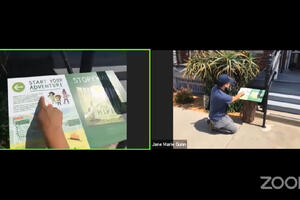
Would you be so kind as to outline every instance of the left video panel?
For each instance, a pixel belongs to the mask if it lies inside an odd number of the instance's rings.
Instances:
[[[103,50],[99,49],[79,50],[75,49],[69,50],[56,50],[1,50],[1,112],[1,127],[0,144],[2,148],[19,149],[46,149],[50,148],[61,149],[133,149],[136,145],[142,149],[149,148],[139,144],[138,140],[130,141],[134,136],[128,133],[127,101],[131,99],[127,97],[127,69],[135,67],[130,56],[128,65],[128,56],[131,50]],[[135,52],[145,52],[149,54],[148,49]],[[148,139],[150,133],[146,132]],[[149,60],[143,62],[149,64]],[[148,106],[150,102],[145,102]],[[151,66],[143,66],[148,68]]]

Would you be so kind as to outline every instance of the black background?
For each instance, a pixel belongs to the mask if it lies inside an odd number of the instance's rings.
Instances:
[[[128,88],[127,86],[128,102],[128,106],[127,110],[128,114],[127,125],[127,142],[128,148],[149,148],[149,85],[149,51],[127,51],[127,69],[128,75],[127,80]]]
[[[241,198],[254,197],[268,197],[273,192],[277,195],[282,191],[264,191],[260,190],[261,183],[260,176],[300,176],[299,156],[300,158],[300,150],[243,150],[239,149],[233,150],[173,150],[167,149],[161,150],[155,149],[150,151],[24,151],[0,151],[1,160],[4,172],[11,170],[11,174],[15,173],[28,175],[21,180],[34,179],[32,175],[37,174],[47,180],[52,179],[58,175],[58,180],[72,180],[73,174],[84,171],[84,175],[79,175],[84,181],[79,181],[78,185],[86,180],[97,180],[113,184],[120,184],[132,183],[130,191],[137,191],[137,187],[147,189],[147,194],[156,196],[159,191],[164,191],[160,196],[166,197],[172,193],[179,197],[186,198],[193,193],[198,198],[221,196],[221,198],[229,198],[234,197]],[[170,60],[156,59],[156,50],[191,49],[299,49],[300,45],[297,32],[271,31],[272,24],[265,23],[265,29],[256,28],[248,34],[245,27],[234,31],[225,29],[197,32],[191,37],[190,31],[182,31],[174,36],[172,31],[154,33],[160,37],[147,40],[152,34],[140,35],[137,39],[136,34],[128,37],[119,37],[116,33],[107,40],[105,36],[98,40],[98,36],[74,38],[57,36],[54,43],[49,37],[36,40],[32,38],[18,38],[2,43],[1,48],[152,48],[152,134],[153,138],[161,136],[155,130],[165,130],[164,134],[169,135],[172,130],[170,123],[172,119],[172,102],[168,100],[172,89],[172,80],[170,66],[162,65],[171,62]],[[129,103],[131,92],[129,87],[130,81],[128,81],[128,108],[142,116],[141,109]],[[128,80],[133,76],[128,67]],[[20,172],[20,162],[24,168]],[[163,106],[171,105],[162,110]],[[137,94],[136,98],[142,98]]]
[[[173,72],[172,68],[173,64],[173,57],[172,51],[168,50],[153,50],[152,53],[152,106],[152,142],[172,141],[173,137],[173,105],[172,98]],[[154,149],[159,147],[153,147]],[[163,148],[168,148],[167,146]]]

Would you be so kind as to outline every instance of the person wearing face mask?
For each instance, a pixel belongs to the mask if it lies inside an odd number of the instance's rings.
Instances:
[[[210,131],[212,132],[214,130],[218,132],[224,133],[227,134],[231,134],[236,133],[237,129],[233,121],[227,114],[227,109],[229,105],[230,104],[235,101],[239,100],[245,93],[243,92],[240,93],[235,96],[231,96],[225,93],[225,91],[229,89],[230,85],[234,84],[236,82],[226,74],[222,74],[218,77],[217,82],[217,84],[212,88],[210,98],[210,107],[209,118],[207,121],[208,126]]]

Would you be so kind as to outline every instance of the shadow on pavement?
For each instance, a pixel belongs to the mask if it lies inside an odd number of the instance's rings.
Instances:
[[[215,130],[212,131],[212,132],[209,130],[207,122],[208,118],[207,117],[202,119],[201,119],[193,123],[190,123],[194,125],[195,129],[199,131],[200,132],[201,132],[213,135],[217,135],[221,134],[226,135],[234,135],[231,133],[227,133],[219,132]]]
[[[204,118],[202,119],[197,121],[193,123],[190,123],[194,125],[195,129],[199,131],[200,132],[208,133],[209,134],[214,134],[210,132],[208,126],[207,122],[208,118]]]

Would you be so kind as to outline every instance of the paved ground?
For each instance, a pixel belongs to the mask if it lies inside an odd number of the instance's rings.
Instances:
[[[235,121],[238,128],[238,132],[232,135],[216,134],[209,133],[206,122],[208,115],[209,114],[176,107],[174,107],[173,119],[174,123],[173,127],[174,129],[174,139],[186,139],[188,148],[300,148],[300,127],[286,124],[269,120],[267,120],[267,128],[260,127],[262,122],[261,119],[257,119],[253,124],[242,123],[241,121]]]

